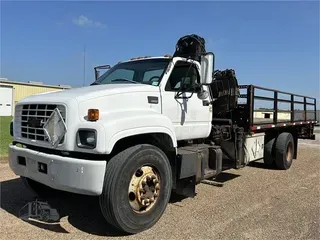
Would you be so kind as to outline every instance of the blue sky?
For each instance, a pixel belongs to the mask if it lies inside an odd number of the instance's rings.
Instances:
[[[57,1],[31,2],[23,1],[21,2],[1,2],[1,77],[19,81],[41,81],[47,84],[66,84],[79,87],[83,82],[83,47],[86,43],[86,84],[92,82],[94,77],[93,66],[103,64],[111,64],[137,56],[172,54],[178,38],[186,34],[195,33],[205,37],[208,49],[216,54],[216,69],[235,68],[239,84],[252,84],[319,97],[319,2],[287,2],[256,2],[252,1],[244,2],[217,1],[197,2],[170,2],[166,1],[156,2],[114,2],[108,1],[100,2],[61,2]]]

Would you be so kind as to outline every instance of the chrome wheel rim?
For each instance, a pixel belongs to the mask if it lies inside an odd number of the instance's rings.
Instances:
[[[286,159],[288,162],[291,161],[292,155],[292,147],[293,147],[291,142],[290,141],[287,147],[286,158]]]
[[[144,213],[151,210],[156,203],[159,197],[160,189],[160,178],[158,173],[153,167],[149,166],[143,166],[136,171],[131,178],[128,191],[128,199],[132,210],[138,213]]]

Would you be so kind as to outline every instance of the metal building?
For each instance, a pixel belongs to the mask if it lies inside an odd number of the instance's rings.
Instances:
[[[31,81],[27,82],[23,82],[11,81],[5,78],[0,78],[0,116],[13,116],[14,112],[14,107],[17,102],[24,98],[35,94],[47,92],[61,91],[62,90],[72,88],[67,85],[56,85],[58,86],[50,85],[46,85],[41,82],[33,82]]]

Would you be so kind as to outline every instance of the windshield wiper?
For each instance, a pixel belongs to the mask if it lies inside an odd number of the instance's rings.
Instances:
[[[124,81],[137,84],[138,82],[131,80],[123,78],[124,79],[120,78],[122,79],[118,78],[120,79],[115,79],[110,82],[123,81]]]

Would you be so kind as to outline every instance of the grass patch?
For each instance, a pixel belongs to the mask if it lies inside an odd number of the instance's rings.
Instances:
[[[0,115],[0,161],[5,160],[8,154],[8,146],[12,140],[12,138],[10,135],[10,123],[12,119],[12,117],[1,117]]]

